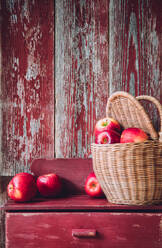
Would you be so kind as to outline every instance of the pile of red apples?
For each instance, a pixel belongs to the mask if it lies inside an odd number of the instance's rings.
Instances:
[[[8,196],[12,199],[17,202],[24,202],[31,201],[38,193],[38,191],[41,196],[46,197],[54,198],[62,195],[63,190],[63,186],[62,182],[60,178],[57,174],[53,173],[45,174],[47,175],[42,175],[36,178],[31,174],[22,172],[24,173],[19,173],[15,175],[9,183],[7,188]],[[122,131],[121,125],[115,120],[111,118],[106,118],[99,120],[96,124],[94,132],[95,138],[95,144],[110,144],[119,143],[142,142],[146,141],[149,137],[143,130],[138,128],[132,127],[133,128],[128,128]],[[103,197],[104,194],[100,185],[93,171],[88,176],[85,181],[84,187],[86,194],[92,197]]]
[[[138,143],[143,142],[149,139],[149,137],[142,129],[134,127],[128,128],[123,130],[121,126],[117,121],[112,118],[107,117],[102,119],[101,119],[96,123],[94,131],[95,141],[96,144],[101,144],[99,145],[106,144],[125,143]],[[87,185],[92,184],[89,186],[93,192],[91,194],[96,196],[100,196],[104,195],[100,185],[95,177],[92,181],[92,179],[88,181]],[[96,180],[95,184],[90,181],[94,182]],[[92,189],[92,185],[93,183],[93,188]]]
[[[41,196],[46,197],[56,197],[60,195],[62,190],[62,183],[60,178],[57,174],[53,173],[48,174],[39,176],[38,178],[35,178],[35,176],[29,173],[22,172],[17,174],[13,177],[9,183],[7,188],[8,196],[13,200],[17,202],[26,202],[30,201],[39,193]]]
[[[36,197],[36,195],[39,195],[46,198],[56,198],[61,196],[63,192],[63,184],[61,179],[57,174],[53,173],[51,173],[44,175],[39,176],[37,179],[32,174],[23,172],[15,175],[11,180],[8,185],[7,190],[9,198],[10,198],[16,202],[28,202],[34,200],[32,199]],[[103,197],[104,195],[100,185],[97,180],[95,175],[92,171],[87,177],[85,181],[84,187],[86,194],[92,197]]]
[[[149,137],[142,129],[134,127],[129,128],[125,129],[122,132],[122,128],[121,126],[117,121],[112,118],[107,117],[100,120],[96,123],[94,133],[95,139],[95,143],[98,144],[105,144],[124,143],[138,143],[146,141]]]

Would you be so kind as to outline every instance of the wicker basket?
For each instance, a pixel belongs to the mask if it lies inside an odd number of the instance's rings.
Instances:
[[[105,194],[108,201],[112,203],[120,204],[139,205],[159,203],[162,199],[162,129],[158,134],[153,127],[149,118],[139,100],[147,100],[153,102],[159,111],[161,123],[161,130],[162,128],[162,108],[160,103],[155,98],[148,96],[140,96],[136,98],[125,92],[115,92],[108,100],[106,111],[106,115],[115,119],[125,128],[132,127],[137,127],[142,129],[149,134],[151,139],[145,142],[139,143],[128,143],[104,144],[100,145],[94,143],[91,145],[92,151],[93,168],[97,178]]]

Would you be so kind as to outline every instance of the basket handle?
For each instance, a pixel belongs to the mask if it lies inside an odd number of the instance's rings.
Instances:
[[[146,100],[151,102],[154,103],[154,104],[157,108],[159,112],[160,118],[160,126],[159,137],[159,141],[162,141],[162,107],[159,101],[155,98],[151,96],[143,95],[139,96],[137,96],[136,99],[139,100]]]

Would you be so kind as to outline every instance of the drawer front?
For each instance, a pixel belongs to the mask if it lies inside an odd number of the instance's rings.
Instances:
[[[85,247],[94,248],[137,248],[162,248],[162,219],[161,214],[135,213],[111,213],[93,212],[89,213],[85,212],[83,213],[77,212],[67,213],[61,212],[63,213],[44,212],[46,213],[6,213],[6,248],[42,248],[46,247],[51,248],[87,248]]]

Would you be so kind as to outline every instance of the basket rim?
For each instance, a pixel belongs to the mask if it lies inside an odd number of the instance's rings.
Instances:
[[[92,146],[104,148],[109,147],[123,147],[132,146],[130,147],[135,146],[140,146],[152,144],[157,144],[158,146],[158,144],[162,145],[162,141],[161,143],[159,140],[146,140],[142,142],[135,142],[125,143],[121,143],[105,144],[97,144],[94,142],[91,143],[91,148]]]

